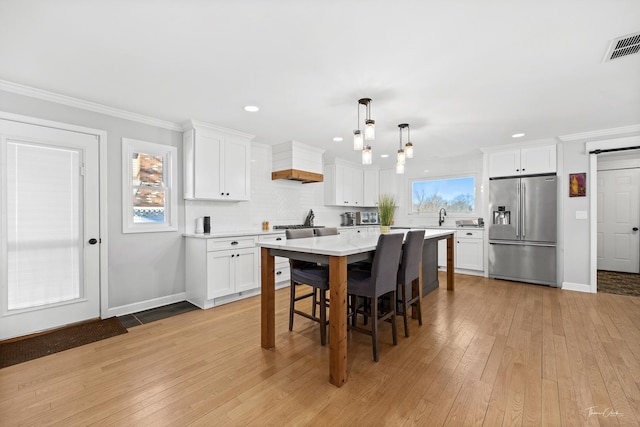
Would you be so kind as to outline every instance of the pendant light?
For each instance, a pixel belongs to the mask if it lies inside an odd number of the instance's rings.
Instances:
[[[408,136],[406,145],[405,146],[405,154],[406,158],[413,158],[414,152],[413,148],[413,144],[411,143],[410,134],[410,129],[409,124],[406,124],[407,128],[407,132]]]
[[[370,114],[370,110],[371,98],[363,98],[358,101],[358,103],[366,106],[366,116],[364,134],[364,140],[370,141],[375,139],[375,121],[371,119]]]
[[[396,165],[396,174],[404,174],[404,166],[406,162],[406,157],[405,153],[403,149],[402,140],[402,129],[408,126],[407,124],[399,124],[399,148],[397,152]]]
[[[353,149],[356,150],[362,150],[363,148],[363,136],[360,130],[360,119],[359,115],[360,111],[360,104],[358,104],[357,119],[357,127],[354,131],[354,144]]]
[[[397,164],[405,164],[405,153],[403,149],[402,142],[402,126],[404,125],[398,125],[399,127],[399,137],[400,135],[399,142],[399,147],[400,147],[397,152]]]
[[[372,150],[370,145],[366,145],[368,146],[365,146],[362,152],[362,164],[367,165],[373,164],[372,163]]]

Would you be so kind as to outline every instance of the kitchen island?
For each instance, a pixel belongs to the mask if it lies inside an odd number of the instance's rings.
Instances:
[[[347,264],[372,258],[377,245],[379,233],[361,233],[354,235],[343,235],[316,237],[274,242],[265,242],[257,243],[261,248],[261,343],[263,348],[268,349],[275,347],[275,256],[320,263],[329,266],[331,308],[329,317],[330,337],[330,354],[329,359],[330,382],[340,388],[347,380]],[[454,241],[454,230],[425,230],[425,242],[447,239],[447,290],[454,291]],[[405,233],[410,230],[392,230],[391,233]],[[433,267],[437,271],[437,261]]]

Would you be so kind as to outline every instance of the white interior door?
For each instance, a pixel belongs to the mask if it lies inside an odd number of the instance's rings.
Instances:
[[[0,339],[15,337],[99,317],[100,302],[99,269],[99,159],[98,138],[92,135],[0,119],[0,188],[2,192],[0,200],[0,254],[1,276]]]
[[[639,235],[638,228],[640,224],[639,211],[640,169],[598,170],[597,221],[597,262],[599,270],[617,271],[635,273],[639,273]]]

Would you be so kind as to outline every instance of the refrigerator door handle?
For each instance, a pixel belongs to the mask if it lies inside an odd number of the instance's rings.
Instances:
[[[492,245],[505,245],[524,246],[528,246],[551,247],[555,247],[558,246],[554,243],[548,243],[530,242],[524,243],[520,241],[490,241],[489,244]]]
[[[515,204],[516,209],[515,220],[516,221],[515,228],[516,237],[520,238],[519,234],[519,230],[520,222],[519,218],[520,212],[520,183],[516,181],[516,197],[517,201]]]
[[[522,199],[521,197],[522,203],[522,237],[525,238],[526,234],[526,185],[524,182],[521,184],[522,188]]]

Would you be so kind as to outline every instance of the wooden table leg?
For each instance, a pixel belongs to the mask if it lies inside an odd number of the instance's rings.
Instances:
[[[346,257],[332,256],[329,259],[330,289],[330,314],[329,318],[330,336],[330,382],[337,387],[341,387],[347,380],[347,267]]]
[[[453,234],[447,238],[447,290],[454,291],[454,236]]]
[[[268,248],[261,248],[261,339],[261,346],[267,349],[275,347],[275,265],[274,256],[270,255]]]

